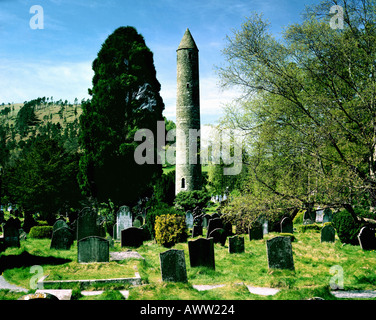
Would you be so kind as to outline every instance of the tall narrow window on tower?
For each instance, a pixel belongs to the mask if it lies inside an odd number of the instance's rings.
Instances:
[[[199,132],[200,128],[200,108],[199,85],[199,50],[188,28],[185,32],[177,50],[177,91],[176,114],[176,178],[175,182],[176,190],[176,194],[182,191],[202,190],[202,178],[200,158],[200,140],[197,135],[189,136],[193,132]]]

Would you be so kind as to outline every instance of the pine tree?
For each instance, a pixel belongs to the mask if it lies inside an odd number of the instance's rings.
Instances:
[[[162,112],[165,106],[159,93],[161,87],[156,77],[156,73],[153,61],[153,55],[146,45],[143,37],[132,27],[120,27],[107,38],[92,65],[94,71],[93,86],[89,92],[92,96],[92,100],[82,103],[82,114],[80,118],[81,133],[80,142],[83,152],[80,162],[79,184],[86,195],[98,200],[107,202],[110,198],[115,205],[129,204],[133,203],[149,189],[153,178],[161,175],[162,171],[161,166],[156,164],[138,165],[134,159],[134,152],[138,144],[134,142],[134,135],[137,130],[143,128],[151,130],[156,138],[157,121],[163,121]]]

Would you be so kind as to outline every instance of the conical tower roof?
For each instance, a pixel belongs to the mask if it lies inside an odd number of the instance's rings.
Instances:
[[[194,49],[198,50],[198,49],[194,40],[188,28],[187,28],[181,41],[179,46],[177,50],[186,49]]]

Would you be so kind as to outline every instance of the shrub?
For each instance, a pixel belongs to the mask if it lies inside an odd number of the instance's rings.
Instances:
[[[38,226],[48,226],[48,222],[44,220],[38,220],[36,221]]]
[[[317,231],[321,231],[321,227],[322,228],[319,224],[308,224],[306,225],[302,225],[301,228],[302,233],[306,233],[304,232],[311,230]]]
[[[168,205],[164,203],[160,203],[157,207],[153,209],[148,211],[145,218],[145,228],[148,233],[149,233],[151,238],[154,239],[155,237],[155,220],[157,216],[159,216],[169,214],[177,214],[177,210],[173,207],[169,207]]]
[[[357,237],[360,230],[360,223],[355,221],[351,215],[347,210],[342,210],[342,211],[335,213],[333,216],[332,224],[336,231],[341,242],[355,245],[359,244]]]
[[[155,239],[157,243],[163,246],[167,247],[171,247],[177,243],[186,241],[188,236],[186,230],[186,225],[185,216],[174,214],[168,214],[166,215],[157,216],[155,222]]]
[[[176,195],[175,202],[176,206],[182,208],[185,212],[189,210],[189,211],[193,211],[197,206],[201,209],[205,207],[208,203],[210,200],[210,196],[208,192],[203,190],[195,190],[193,191],[184,191],[180,192]]]
[[[30,229],[29,236],[31,238],[41,239],[44,238],[51,238],[52,234],[53,227],[51,226],[35,226]]]

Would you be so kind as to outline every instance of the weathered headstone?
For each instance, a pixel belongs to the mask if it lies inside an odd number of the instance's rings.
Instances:
[[[286,217],[282,219],[281,224],[281,233],[293,233],[293,223],[291,219],[292,218]]]
[[[210,268],[215,269],[214,245],[214,242],[212,238],[207,239],[203,238],[199,238],[199,239],[188,241],[188,245],[190,262],[190,266],[193,267],[204,266]]]
[[[116,222],[113,226],[113,239],[116,239],[114,240],[118,239],[117,230],[117,226]]]
[[[306,210],[303,215],[303,225],[313,224],[314,222],[314,221],[312,217],[312,212],[310,210]]]
[[[202,226],[203,220],[203,214],[202,214],[200,215],[199,215],[195,217],[194,216],[193,222],[193,226]]]
[[[266,241],[267,252],[267,256],[269,269],[290,269],[294,270],[294,266],[292,248],[291,241],[290,237],[277,236],[273,238]]]
[[[52,236],[50,247],[50,249],[63,250],[69,250],[74,241],[73,232],[72,230],[67,227],[62,227],[53,231]]]
[[[217,228],[210,232],[209,237],[209,238],[213,238],[214,243],[219,243],[223,246],[224,246],[226,241],[227,237],[226,231],[222,228]]]
[[[376,248],[376,244],[375,231],[368,227],[362,227],[358,235],[359,244],[363,250],[375,250]]]
[[[202,226],[205,228],[207,228],[210,220],[211,220],[211,215],[209,214],[204,214],[202,217]]]
[[[130,227],[121,231],[121,247],[138,247],[142,245],[144,240],[144,231],[142,228]]]
[[[186,214],[186,224],[188,229],[191,229],[193,226],[193,216],[191,212],[189,211],[187,211]]]
[[[68,226],[66,222],[65,221],[65,220],[60,219],[56,221],[53,226],[53,231],[54,231],[63,227],[69,228],[68,227]]]
[[[262,226],[263,234],[263,235],[268,234],[268,230],[269,226],[268,221],[264,216],[260,216],[258,220]]]
[[[203,234],[203,227],[200,225],[193,225],[192,232],[192,237],[202,236]]]
[[[324,212],[323,210],[320,210],[316,211],[316,218],[315,222],[322,223],[323,221]]]
[[[214,212],[211,216],[212,219],[219,218],[220,218],[220,215],[217,211],[215,214]]]
[[[136,216],[133,222],[133,226],[138,228],[142,226],[144,224],[144,220],[142,216],[141,215],[137,215],[139,216]]]
[[[210,233],[215,229],[219,228],[223,228],[223,223],[221,219],[219,218],[213,218],[215,219],[210,219],[209,222],[207,229],[207,238],[209,238]]]
[[[94,236],[89,236],[78,241],[77,246],[77,253],[78,251],[77,258],[79,263],[98,262],[109,262],[109,242],[105,239],[100,237]]]
[[[227,236],[231,236],[233,235],[232,228],[233,227],[231,222],[229,221],[224,221],[223,224],[223,228],[225,231]]]
[[[335,230],[332,226],[328,225],[325,225],[321,230],[321,242],[335,242]]]
[[[333,214],[331,209],[330,208],[326,208],[323,213],[323,219],[322,221],[323,223],[330,222],[333,220]]]
[[[4,241],[5,247],[20,247],[19,232],[20,224],[19,220],[11,217],[6,222],[3,227],[4,235]]]
[[[249,240],[258,240],[263,239],[263,226],[258,221],[254,221],[249,227]]]
[[[229,237],[229,248],[228,246],[229,253],[243,253],[244,251],[244,237],[236,236],[232,236],[234,237]]]
[[[117,240],[119,240],[121,235],[121,231],[128,228],[132,227],[132,214],[129,207],[127,206],[121,206],[117,214],[117,221],[116,219],[117,227]]]
[[[90,236],[98,236],[97,219],[97,213],[91,208],[86,207],[88,208],[85,208],[79,213],[76,224],[77,234],[77,241]]]
[[[162,281],[175,282],[187,282],[187,276],[185,258],[184,250],[171,249],[160,254],[160,265],[161,269]]]

